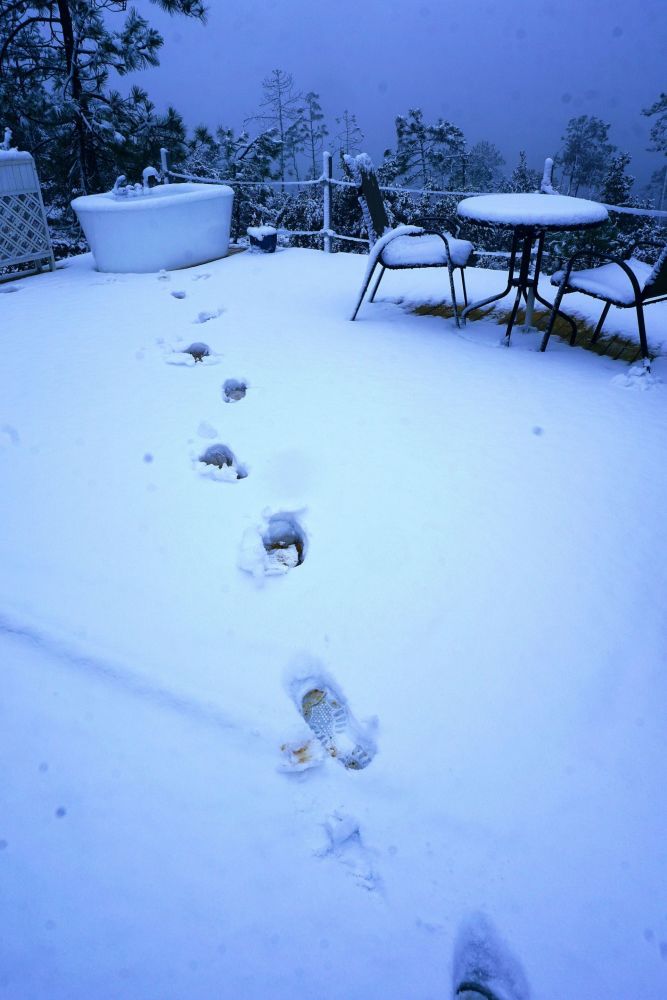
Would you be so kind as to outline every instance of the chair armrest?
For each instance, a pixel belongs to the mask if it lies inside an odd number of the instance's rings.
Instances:
[[[600,260],[594,251],[583,248],[577,251],[568,259],[563,261],[562,266],[558,268],[556,274],[560,269],[564,274],[563,281],[559,282],[559,285],[567,284],[571,272],[574,268],[575,263],[582,261],[596,262],[596,266],[599,266]]]
[[[599,262],[597,266],[602,266],[608,264],[616,264],[621,268],[628,278],[632,287],[636,302],[641,298],[642,292],[636,277],[634,273],[625,261],[619,258],[614,257],[612,258],[606,258]],[[590,251],[585,250],[581,250],[572,255],[568,261],[565,269],[563,279],[558,285],[564,289],[568,287],[569,278],[572,271],[574,262],[581,258],[585,259],[594,256]],[[581,291],[581,289],[572,289],[576,291]]]
[[[456,236],[460,227],[460,222],[448,216],[425,215],[414,218],[412,224],[418,225],[426,227],[437,226],[447,230],[451,235]]]

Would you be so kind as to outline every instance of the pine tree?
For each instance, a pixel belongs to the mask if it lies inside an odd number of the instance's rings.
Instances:
[[[490,142],[483,140],[471,147],[467,155],[467,185],[469,189],[482,192],[496,190],[502,179],[502,168],[505,164],[505,160],[496,146]]]
[[[321,170],[321,156],[324,140],[328,134],[328,130],[324,120],[324,115],[321,108],[319,95],[313,92],[305,94],[304,103],[304,128],[309,161],[309,172],[312,180],[320,176]]]
[[[650,150],[655,151],[662,152],[667,155],[667,93],[661,93],[660,97],[648,108],[642,110],[643,115],[649,117],[655,117],[655,121],[652,124],[650,134],[651,144]]]
[[[86,192],[108,186],[118,149],[141,133],[144,141],[150,132],[167,131],[173,138],[181,130],[172,108],[161,121],[143,91],[134,88],[126,98],[107,88],[111,69],[120,75],[158,64],[158,53],[164,39],[132,7],[118,27],[112,30],[107,19],[111,13],[125,11],[126,3],[109,0],[46,0],[42,2],[6,0],[1,7],[3,44],[0,50],[0,103],[9,110],[8,119],[16,137],[38,155],[63,162],[61,169],[71,188]],[[158,0],[160,6],[170,13],[205,19],[205,10],[201,0]]]
[[[651,151],[658,152],[667,157],[667,93],[662,93],[657,101],[649,107],[642,110],[642,115],[656,118],[651,127],[650,134],[651,145],[647,148]],[[657,203],[660,210],[665,207],[667,196],[667,163],[652,175],[651,187],[655,189]]]
[[[527,159],[525,151],[520,151],[518,164],[514,169],[505,187],[508,192],[527,193],[539,190],[540,180],[540,174],[535,170],[527,166]]]
[[[364,134],[359,126],[357,122],[356,116],[345,109],[341,116],[335,118],[336,124],[341,128],[336,135],[339,145],[339,154],[342,158],[342,154],[353,155],[361,151],[361,146],[364,139]]]
[[[408,184],[415,183],[424,188],[443,188],[452,183],[465,183],[464,170],[465,140],[462,131],[451,123],[441,119],[431,125],[424,122],[422,110],[412,108],[406,116],[397,116],[396,121],[397,149],[396,162],[398,173]]]
[[[563,193],[576,196],[582,186],[588,189],[589,194],[599,185],[606,171],[611,157],[616,150],[615,146],[609,142],[608,135],[610,125],[593,116],[583,115],[570,120],[562,140],[566,144],[556,160],[562,167],[562,179],[560,187]]]
[[[626,169],[632,159],[628,153],[624,152],[612,156],[602,181],[599,193],[599,198],[604,204],[608,204],[621,206],[629,204],[631,192],[635,178],[626,174]]]
[[[262,222],[275,223],[285,203],[285,196],[265,184],[265,180],[276,179],[273,168],[282,146],[275,129],[269,128],[252,138],[245,130],[237,135],[233,129],[221,126],[213,134],[205,125],[196,126],[191,139],[187,143],[182,161],[178,166],[183,172],[220,180],[245,182],[235,189],[233,224],[235,236],[244,235],[248,225]]]
[[[303,127],[304,113],[301,93],[295,90],[293,76],[280,69],[274,69],[262,82],[264,97],[260,107],[266,110],[248,120],[260,121],[269,128],[274,130],[280,142],[280,148],[278,153],[279,177],[283,182],[286,178],[288,164],[291,160],[294,169],[296,162],[296,156],[304,141]]]

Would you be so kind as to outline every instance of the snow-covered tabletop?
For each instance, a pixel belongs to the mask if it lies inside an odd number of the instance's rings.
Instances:
[[[573,229],[599,225],[608,219],[608,212],[604,206],[593,201],[561,195],[546,195],[539,193],[501,193],[468,198],[459,203],[457,211],[460,216],[487,225],[523,226],[544,229]]]
[[[467,305],[462,314],[464,322],[468,313],[499,300],[509,293],[513,287],[517,287],[517,298],[507,324],[506,341],[508,345],[517,310],[522,294],[526,301],[525,327],[532,325],[533,304],[536,297],[546,307],[551,309],[553,305],[539,295],[537,288],[539,279],[545,231],[581,229],[597,226],[609,219],[604,205],[567,196],[536,193],[506,193],[471,197],[459,203],[457,211],[460,216],[484,225],[511,226],[514,231],[507,285],[499,294]],[[529,272],[530,259],[535,246],[537,250],[532,276]],[[521,263],[517,274],[515,268],[518,253],[521,253]],[[570,319],[574,333],[576,328]]]

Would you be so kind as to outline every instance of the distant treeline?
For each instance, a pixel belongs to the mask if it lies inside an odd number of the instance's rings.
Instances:
[[[264,79],[261,106],[239,132],[223,123],[213,131],[201,125],[189,132],[175,107],[158,114],[146,91],[134,85],[125,95],[110,86],[110,71],[122,76],[157,64],[163,39],[136,10],[117,0],[16,0],[0,4],[0,124],[13,130],[13,144],[34,153],[59,254],[74,252],[82,246],[68,203],[76,194],[109,190],[120,173],[135,181],[147,164],[158,164],[160,147],[169,148],[173,163],[185,172],[256,183],[238,196],[234,224],[240,233],[251,223],[276,222],[288,229],[312,230],[322,227],[321,193],[318,188],[304,189],[293,197],[262,182],[317,178],[321,172],[321,154],[326,145],[335,155],[342,176],[342,154],[362,151],[365,137],[354,113],[345,108],[328,123],[318,93],[300,91],[289,73],[276,68]],[[435,211],[451,215],[456,200],[427,195],[432,190],[485,191],[530,191],[539,186],[540,174],[527,165],[525,153],[518,150],[517,162],[509,168],[494,143],[485,140],[469,146],[461,127],[442,119],[429,123],[417,107],[396,118],[394,142],[377,165],[382,184],[424,189],[426,195],[390,195],[389,208],[397,222]],[[592,197],[612,204],[651,207],[665,199],[665,164],[658,170],[641,198],[633,193],[634,180],[628,172],[631,157],[609,141],[610,125],[595,116],[582,115],[567,122],[556,160],[555,183],[562,193]],[[334,226],[337,231],[361,235],[361,219],[353,194],[339,187],[334,194]],[[661,94],[653,105],[637,112],[652,118],[651,148],[664,155],[667,151],[667,94]],[[203,0],[160,0],[160,5],[172,14],[205,19]],[[618,228],[617,249],[653,225],[624,216]]]

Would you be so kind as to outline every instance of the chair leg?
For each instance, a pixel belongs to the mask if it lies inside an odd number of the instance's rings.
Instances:
[[[371,293],[369,300],[372,303],[374,300],[381,281],[384,275],[386,268],[382,264],[380,274],[374,287]]]
[[[564,281],[559,287],[556,297],[551,310],[548,326],[541,343],[540,348],[541,353],[545,351],[552,332],[556,317],[558,313],[564,293]]]
[[[452,301],[457,328],[460,328],[460,324],[455,291],[453,268],[448,267],[450,286]]]
[[[646,370],[650,372],[650,365],[645,324],[642,300],[638,300],[636,304],[640,341],[643,360]]]
[[[606,302],[591,339],[591,344],[595,344],[599,337],[604,323],[610,308],[611,304],[610,302]]]
[[[351,321],[355,320],[360,307],[378,263],[376,262],[371,269],[363,285],[362,289],[351,317]]]
[[[466,286],[464,270],[465,269],[461,268],[461,281],[463,290],[464,300],[464,307],[467,307],[468,303],[467,291]]]

